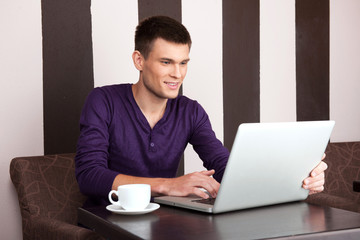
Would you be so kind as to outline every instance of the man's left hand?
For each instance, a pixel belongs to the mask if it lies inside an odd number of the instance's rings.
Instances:
[[[321,192],[324,190],[325,176],[325,171],[328,167],[326,163],[322,161],[311,171],[309,178],[308,176],[303,182],[303,188],[309,190],[309,195],[312,194]],[[324,159],[326,155],[324,153],[322,160]]]

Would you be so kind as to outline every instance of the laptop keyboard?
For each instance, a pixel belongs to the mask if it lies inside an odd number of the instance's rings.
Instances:
[[[200,199],[192,200],[192,202],[202,203],[205,204],[214,205],[215,201],[216,198],[209,198],[207,199]]]

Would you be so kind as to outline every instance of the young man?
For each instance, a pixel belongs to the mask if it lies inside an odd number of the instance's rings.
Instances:
[[[212,197],[216,197],[224,170],[229,156],[229,152],[216,137],[211,127],[210,121],[206,113],[199,103],[184,96],[179,96],[179,90],[187,71],[191,41],[189,33],[182,24],[168,17],[158,16],[146,19],[138,25],[135,35],[135,50],[132,56],[135,67],[139,70],[139,81],[135,84],[124,84],[108,86],[94,89],[90,94],[85,104],[80,121],[81,131],[79,139],[75,161],[76,165],[76,175],[81,191],[97,204],[108,204],[107,196],[110,190],[124,184],[141,183],[151,184],[152,196],[163,195],[185,196],[193,193],[207,199],[209,194],[204,193],[200,188],[206,189]],[[195,150],[200,156],[207,171],[196,172],[175,178],[180,159],[188,143],[192,144]],[[322,161],[312,172],[310,177],[304,180],[304,188],[309,189],[311,193],[322,191],[324,182],[324,172],[327,167]]]

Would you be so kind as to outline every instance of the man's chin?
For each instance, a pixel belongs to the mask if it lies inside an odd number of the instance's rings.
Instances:
[[[168,99],[174,99],[178,97],[179,95],[179,91],[175,94],[170,94],[168,97]]]

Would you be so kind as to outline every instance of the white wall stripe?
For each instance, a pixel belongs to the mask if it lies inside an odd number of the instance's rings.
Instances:
[[[191,0],[182,0],[182,22],[187,28],[191,35],[193,44],[190,54],[190,60],[188,69],[188,73],[183,85],[183,94],[198,101],[205,109],[209,116],[214,130],[218,138],[223,141],[223,118],[222,61],[222,0],[199,0],[195,1]],[[202,162],[191,146],[188,147],[185,152],[184,171],[187,173],[203,169]],[[198,11],[201,9],[206,9],[206,11]]]
[[[260,0],[260,122],[296,121],[296,74],[295,70],[296,66],[295,45],[295,0]]]
[[[42,49],[41,16],[41,1],[13,0],[11,1],[0,1],[0,80],[1,84],[0,93],[1,98],[0,105],[1,112],[0,125],[0,191],[3,195],[0,199],[0,203],[2,210],[0,217],[0,230],[2,239],[22,239],[21,222],[20,212],[17,195],[9,176],[9,167],[11,159],[18,156],[43,155],[43,127],[42,80]]]
[[[330,119],[337,121],[331,138],[331,142],[360,141],[360,111],[358,106],[360,102],[360,44],[360,32],[359,28],[360,18],[360,1],[356,0],[331,0],[330,3]]]
[[[91,7],[92,17],[92,29],[94,68],[94,86],[99,86],[122,83],[135,83],[138,79],[138,72],[133,65],[131,56],[134,50],[134,32],[138,22],[138,8],[137,1],[131,0],[125,0],[121,1],[115,0],[109,0],[105,3],[100,0],[94,0]]]

